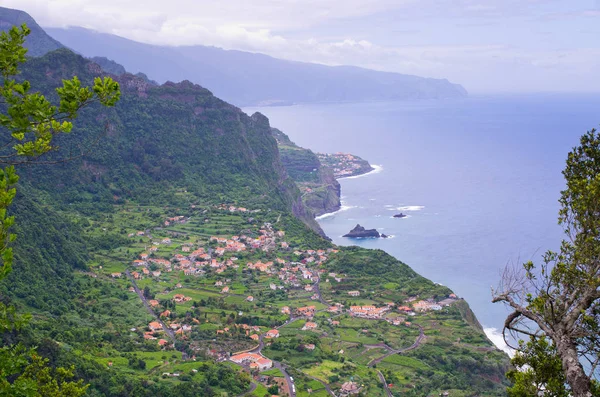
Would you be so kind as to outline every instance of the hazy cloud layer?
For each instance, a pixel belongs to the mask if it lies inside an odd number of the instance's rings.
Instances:
[[[164,0],[127,1],[114,0],[0,0],[0,5],[26,10],[43,26],[61,27],[82,26],[148,43],[167,45],[207,45],[265,53],[282,58],[331,64],[349,64],[384,70],[434,77],[444,77],[463,84],[470,91],[600,91],[600,4],[593,0],[353,0],[228,0],[224,1]]]

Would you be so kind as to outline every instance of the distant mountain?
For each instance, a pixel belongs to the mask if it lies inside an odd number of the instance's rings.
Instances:
[[[15,25],[19,26],[24,23],[32,30],[26,40],[25,45],[28,49],[28,56],[40,56],[45,54],[48,52],[64,47],[62,44],[51,37],[41,28],[31,16],[23,11],[0,7],[0,30],[5,31]]]
[[[121,75],[127,73],[126,69],[121,65],[105,57],[93,57],[89,59],[99,65],[105,72],[116,75]]]
[[[309,102],[326,102],[465,97],[467,93],[463,87],[443,79],[432,79],[395,73],[381,72],[350,66],[335,67],[277,59],[266,55],[204,46],[187,46],[175,47],[144,44],[116,36],[76,27],[66,29],[46,28],[49,34],[67,46],[87,57],[100,56],[107,57],[121,64],[131,73],[143,71],[149,78],[159,82],[189,80],[208,88],[217,96],[238,106],[287,104]]]

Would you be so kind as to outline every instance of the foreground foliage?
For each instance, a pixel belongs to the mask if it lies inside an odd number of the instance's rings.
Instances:
[[[505,332],[510,331],[529,338],[529,342],[520,344],[514,364],[521,366],[527,364],[530,368],[522,375],[513,374],[517,390],[527,390],[543,388],[553,395],[565,395],[564,382],[568,384],[570,393],[577,397],[591,397],[600,393],[598,381],[593,379],[598,376],[597,367],[600,362],[600,136],[594,129],[581,137],[580,144],[569,153],[563,174],[568,188],[561,192],[559,222],[563,226],[566,235],[559,252],[549,252],[545,255],[543,264],[539,267],[531,262],[525,264],[522,271],[508,271],[493,301],[506,303],[514,312],[505,321]],[[562,373],[556,371],[559,362]]]
[[[93,87],[83,87],[76,77],[65,81],[56,91],[60,105],[52,105],[43,95],[31,91],[31,84],[26,80],[18,82],[15,77],[19,72],[19,65],[25,61],[26,50],[23,46],[25,38],[31,31],[24,25],[19,28],[14,27],[7,32],[0,33],[0,73],[3,77],[0,93],[3,99],[3,111],[0,115],[0,127],[5,134],[2,139],[4,144],[0,150],[0,164],[4,165],[0,172],[0,282],[11,272],[14,258],[12,247],[17,235],[8,230],[14,225],[15,217],[8,215],[8,207],[12,204],[17,192],[15,186],[19,179],[15,166],[38,161],[42,155],[57,149],[53,142],[55,136],[71,132],[73,126],[70,120],[74,119],[80,109],[96,101],[105,106],[113,106],[120,97],[119,85],[110,78],[95,79]],[[39,356],[34,348],[26,348],[20,344],[7,343],[5,334],[17,331],[27,322],[29,316],[16,314],[15,307],[0,301],[0,332],[4,334],[0,354],[0,396],[62,396],[75,397],[83,395],[86,389],[82,380],[72,383],[73,367],[67,369],[59,367],[54,369],[48,366],[48,360]]]

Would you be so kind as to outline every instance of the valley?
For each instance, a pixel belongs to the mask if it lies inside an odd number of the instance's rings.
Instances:
[[[154,382],[179,382],[200,377],[200,362],[208,360],[244,373],[245,387],[258,397],[276,384],[279,396],[343,395],[350,389],[369,396],[385,396],[387,391],[379,380],[378,371],[385,375],[391,393],[407,393],[416,388],[439,392],[451,390],[453,395],[464,396],[458,384],[452,389],[443,382],[435,389],[425,373],[444,373],[433,352],[443,346],[456,349],[455,359],[480,361],[494,359],[500,367],[504,359],[502,353],[496,351],[475,324],[466,324],[463,318],[469,307],[448,289],[425,280],[382,252],[376,254],[390,264],[387,275],[375,262],[371,252],[353,247],[336,247],[323,240],[308,245],[301,237],[304,232],[293,218],[273,211],[254,210],[232,205],[209,205],[197,203],[186,208],[156,207],[128,205],[115,208],[115,213],[89,226],[88,233],[109,235],[113,233],[123,234],[129,243],[110,249],[96,252],[87,272],[78,275],[83,283],[111,284],[110,294],[132,306],[128,311],[130,318],[118,324],[112,319],[112,331],[129,340],[133,351],[121,352],[115,345],[85,349],[85,357],[108,367],[112,371],[132,372],[131,359],[148,363],[133,372]],[[134,283],[154,314],[149,315],[134,287]],[[373,269],[361,268],[371,262]],[[84,300],[94,300],[92,292]]]
[[[26,325],[1,332],[4,352],[22,346],[34,349],[52,367],[70,367],[88,396],[288,396],[415,396],[447,394],[458,397],[505,395],[508,357],[489,341],[467,303],[450,290],[423,277],[384,251],[332,245],[314,217],[340,208],[340,186],[336,179],[371,172],[369,162],[350,154],[323,155],[296,145],[261,113],[247,114],[191,81],[158,85],[144,76],[125,73],[114,77],[120,88],[120,100],[113,109],[92,104],[79,112],[72,134],[62,134],[53,141],[61,149],[47,153],[43,163],[20,167],[15,202],[8,211],[15,216],[14,266],[0,284],[1,303],[27,315]],[[57,88],[75,75],[85,86],[108,74],[101,66],[62,47],[39,57],[27,58],[19,75],[51,100],[57,100]],[[11,148],[10,137],[5,137],[4,148]],[[119,68],[107,61],[105,67]]]

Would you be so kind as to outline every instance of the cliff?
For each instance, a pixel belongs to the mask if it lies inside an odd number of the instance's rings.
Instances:
[[[272,133],[277,141],[282,163],[290,177],[296,182],[302,194],[302,202],[317,216],[339,210],[341,205],[340,200],[341,188],[339,182],[337,181],[331,168],[323,166],[317,155],[310,150],[298,146],[293,142],[289,138],[286,134],[276,128],[272,128]]]
[[[322,232],[302,203],[300,193],[281,164],[276,142],[272,136],[268,119],[257,113],[249,117],[239,109],[215,97],[207,89],[187,81],[156,86],[137,76],[125,74],[118,77],[122,90],[122,99],[114,109],[94,107],[83,110],[77,120],[73,133],[58,138],[63,153],[78,153],[84,152],[84,156],[54,167],[30,167],[23,173],[24,181],[36,181],[35,186],[49,192],[60,202],[87,208],[95,202],[110,204],[130,199],[148,203],[159,201],[172,189],[183,189],[211,202],[218,202],[226,197],[233,197],[237,203],[267,209],[290,210],[315,230]],[[55,97],[54,90],[64,79],[77,75],[83,83],[90,83],[94,78],[105,73],[99,66],[68,50],[62,49],[31,60],[24,66],[22,76],[50,97]],[[49,159],[59,158],[52,154]]]

